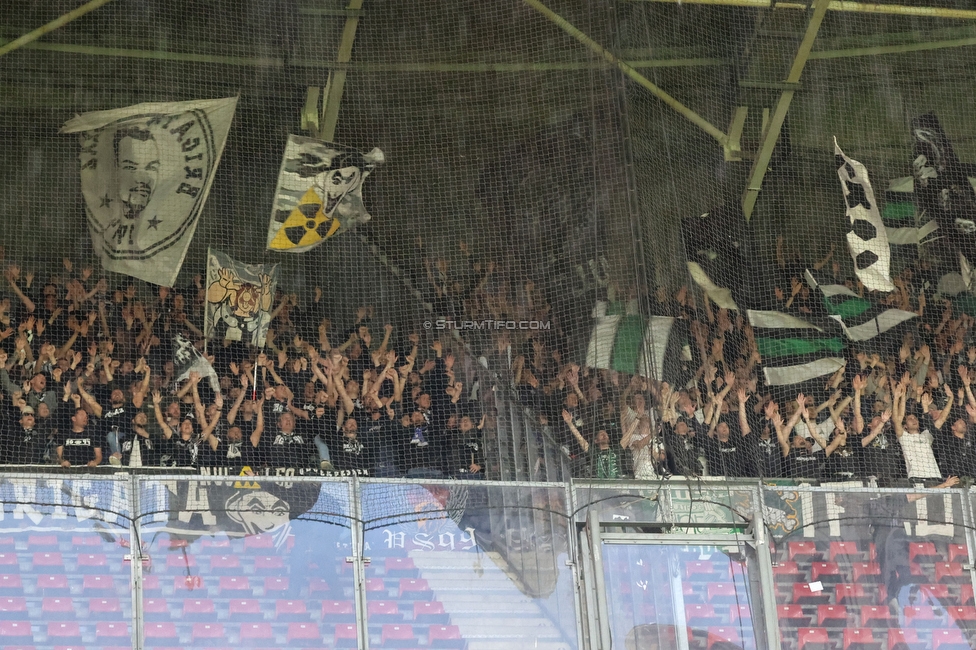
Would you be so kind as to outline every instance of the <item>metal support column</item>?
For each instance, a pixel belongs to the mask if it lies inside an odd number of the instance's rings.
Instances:
[[[364,556],[364,527],[362,519],[360,484],[357,477],[352,477],[349,484],[350,508],[351,543],[352,556],[346,558],[346,561],[351,563],[353,568],[354,592],[359,650],[369,650],[369,641],[365,587],[366,583],[365,572],[365,564],[367,560]]]
[[[782,92],[763,132],[759,150],[752,167],[747,185],[742,197],[742,208],[746,221],[750,220],[754,208],[775,147],[777,143],[794,94],[822,22],[831,0],[814,0],[813,11],[785,82],[786,89]]]
[[[76,19],[112,1],[113,0],[89,0],[91,1],[74,10],[64,14],[52,21],[0,47],[0,57],[11,51],[26,45]]]
[[[961,497],[964,501],[961,505],[963,520],[964,531],[968,553],[968,561],[971,584],[976,586],[976,531],[973,530],[974,521],[976,521],[972,508],[973,504],[974,488],[970,487],[969,489],[960,492]]]
[[[759,486],[757,505],[754,513],[753,530],[761,590],[761,600],[766,640],[768,650],[780,650],[781,646],[778,619],[776,608],[776,593],[767,530],[762,516],[763,510],[763,489]]]
[[[606,587],[602,557],[602,544],[598,509],[593,509],[588,513],[587,520],[588,538],[593,570],[593,585],[596,597],[595,607],[590,608],[594,610],[594,618],[599,631],[600,644],[596,649],[592,644],[592,634],[591,638],[591,650],[611,650],[612,645],[610,631],[609,609],[606,598]]]
[[[130,519],[129,543],[129,552],[131,583],[132,627],[131,638],[134,650],[142,650],[145,644],[144,629],[143,590],[143,558],[141,533],[139,532],[140,502],[139,483],[135,475],[128,475]]]

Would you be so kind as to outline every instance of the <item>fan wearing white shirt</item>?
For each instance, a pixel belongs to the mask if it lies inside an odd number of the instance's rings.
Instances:
[[[937,462],[932,447],[934,437],[928,427],[922,429],[918,417],[914,414],[906,414],[907,375],[893,390],[893,406],[894,416],[892,420],[895,432],[902,449],[909,479],[934,479],[943,477]],[[948,385],[944,385],[948,400],[945,408],[940,411],[938,419],[933,419],[927,414],[933,398],[928,393],[922,394],[921,401],[925,414],[926,424],[930,424],[940,430],[949,416],[954,398],[951,389]]]

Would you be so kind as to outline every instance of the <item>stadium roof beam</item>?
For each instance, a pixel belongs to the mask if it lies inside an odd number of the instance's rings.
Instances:
[[[737,156],[739,152],[731,148],[737,145],[738,138],[732,138],[693,110],[649,80],[628,63],[620,59],[570,23],[564,18],[550,9],[539,0],[523,0],[529,5],[549,20],[582,43],[595,53],[619,69],[628,77],[649,91],[656,97],[718,141],[725,148],[727,158]]]
[[[69,12],[64,14],[42,26],[0,47],[0,57],[11,51],[28,44],[74,20],[112,1],[113,0],[90,0],[89,2]]]
[[[831,11],[877,14],[969,20],[976,20],[976,10],[968,10],[926,6],[866,3],[843,0],[831,0],[827,9]],[[781,2],[774,0],[628,0],[632,2],[653,2],[677,4],[690,4],[714,6],[726,6],[748,8],[760,8],[806,10],[810,7],[804,2]]]
[[[813,9],[803,37],[799,45],[788,75],[785,81],[787,85],[780,95],[762,135],[758,151],[749,174],[747,185],[742,197],[742,206],[744,217],[748,221],[756,204],[763,180],[779,137],[795,91],[791,86],[798,84],[804,68],[810,56],[813,45],[831,0],[814,0]]]

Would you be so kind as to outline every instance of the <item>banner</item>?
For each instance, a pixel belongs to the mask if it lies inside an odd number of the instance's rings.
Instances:
[[[781,386],[798,384],[836,372],[844,366],[844,341],[806,321],[781,312],[747,310],[748,319],[755,331],[756,343],[760,353],[766,386]]]
[[[329,238],[367,221],[371,218],[363,203],[362,186],[365,179],[384,159],[384,153],[376,148],[366,154],[342,146],[305,137],[289,135],[279,175],[267,238],[267,249],[295,253],[310,250]]]
[[[846,156],[837,143],[836,137],[834,141],[837,170],[846,204],[846,213],[852,228],[847,234],[849,250],[854,263],[857,276],[867,289],[891,293],[895,288],[890,277],[891,255],[885,225],[881,217],[876,199],[865,165]]]
[[[86,113],[69,120],[61,129],[61,133],[79,133],[81,144],[81,185],[92,244],[105,269],[164,286],[174,286],[211,187],[237,104],[237,98],[185,102],[141,104],[124,108]]]
[[[278,264],[271,265],[257,264],[250,265],[238,262],[222,252],[210,250],[208,254],[206,282],[207,286],[204,334],[209,339],[216,333],[225,340],[239,341],[243,340],[257,347],[263,347],[271,318],[271,311],[278,279]]]
[[[688,271],[695,284],[719,307],[732,310],[736,310],[748,303],[748,293],[752,283],[750,267],[743,245],[744,238],[739,236],[745,220],[737,203],[717,207],[699,216],[685,218],[682,222],[682,235]]]
[[[686,321],[663,316],[652,316],[646,319],[636,313],[636,304],[627,305],[598,301],[592,313],[594,322],[587,349],[585,363],[588,367],[615,370],[628,374],[672,382],[684,374],[681,367],[691,359],[690,350],[686,350],[687,338]]]

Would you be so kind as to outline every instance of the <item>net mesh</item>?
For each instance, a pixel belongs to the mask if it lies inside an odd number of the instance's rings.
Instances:
[[[342,473],[389,477],[534,479],[706,476],[933,482],[974,474],[968,366],[976,362],[971,340],[974,174],[964,80],[974,14],[947,1],[913,13],[896,4],[878,11],[659,2],[434,2],[419,6],[386,2],[142,3],[119,0],[87,9],[37,38],[14,40],[76,8],[64,1],[3,8],[0,127],[6,137],[3,254],[3,462],[13,464],[193,466],[213,474]],[[795,409],[798,393],[811,403],[809,414]]]

